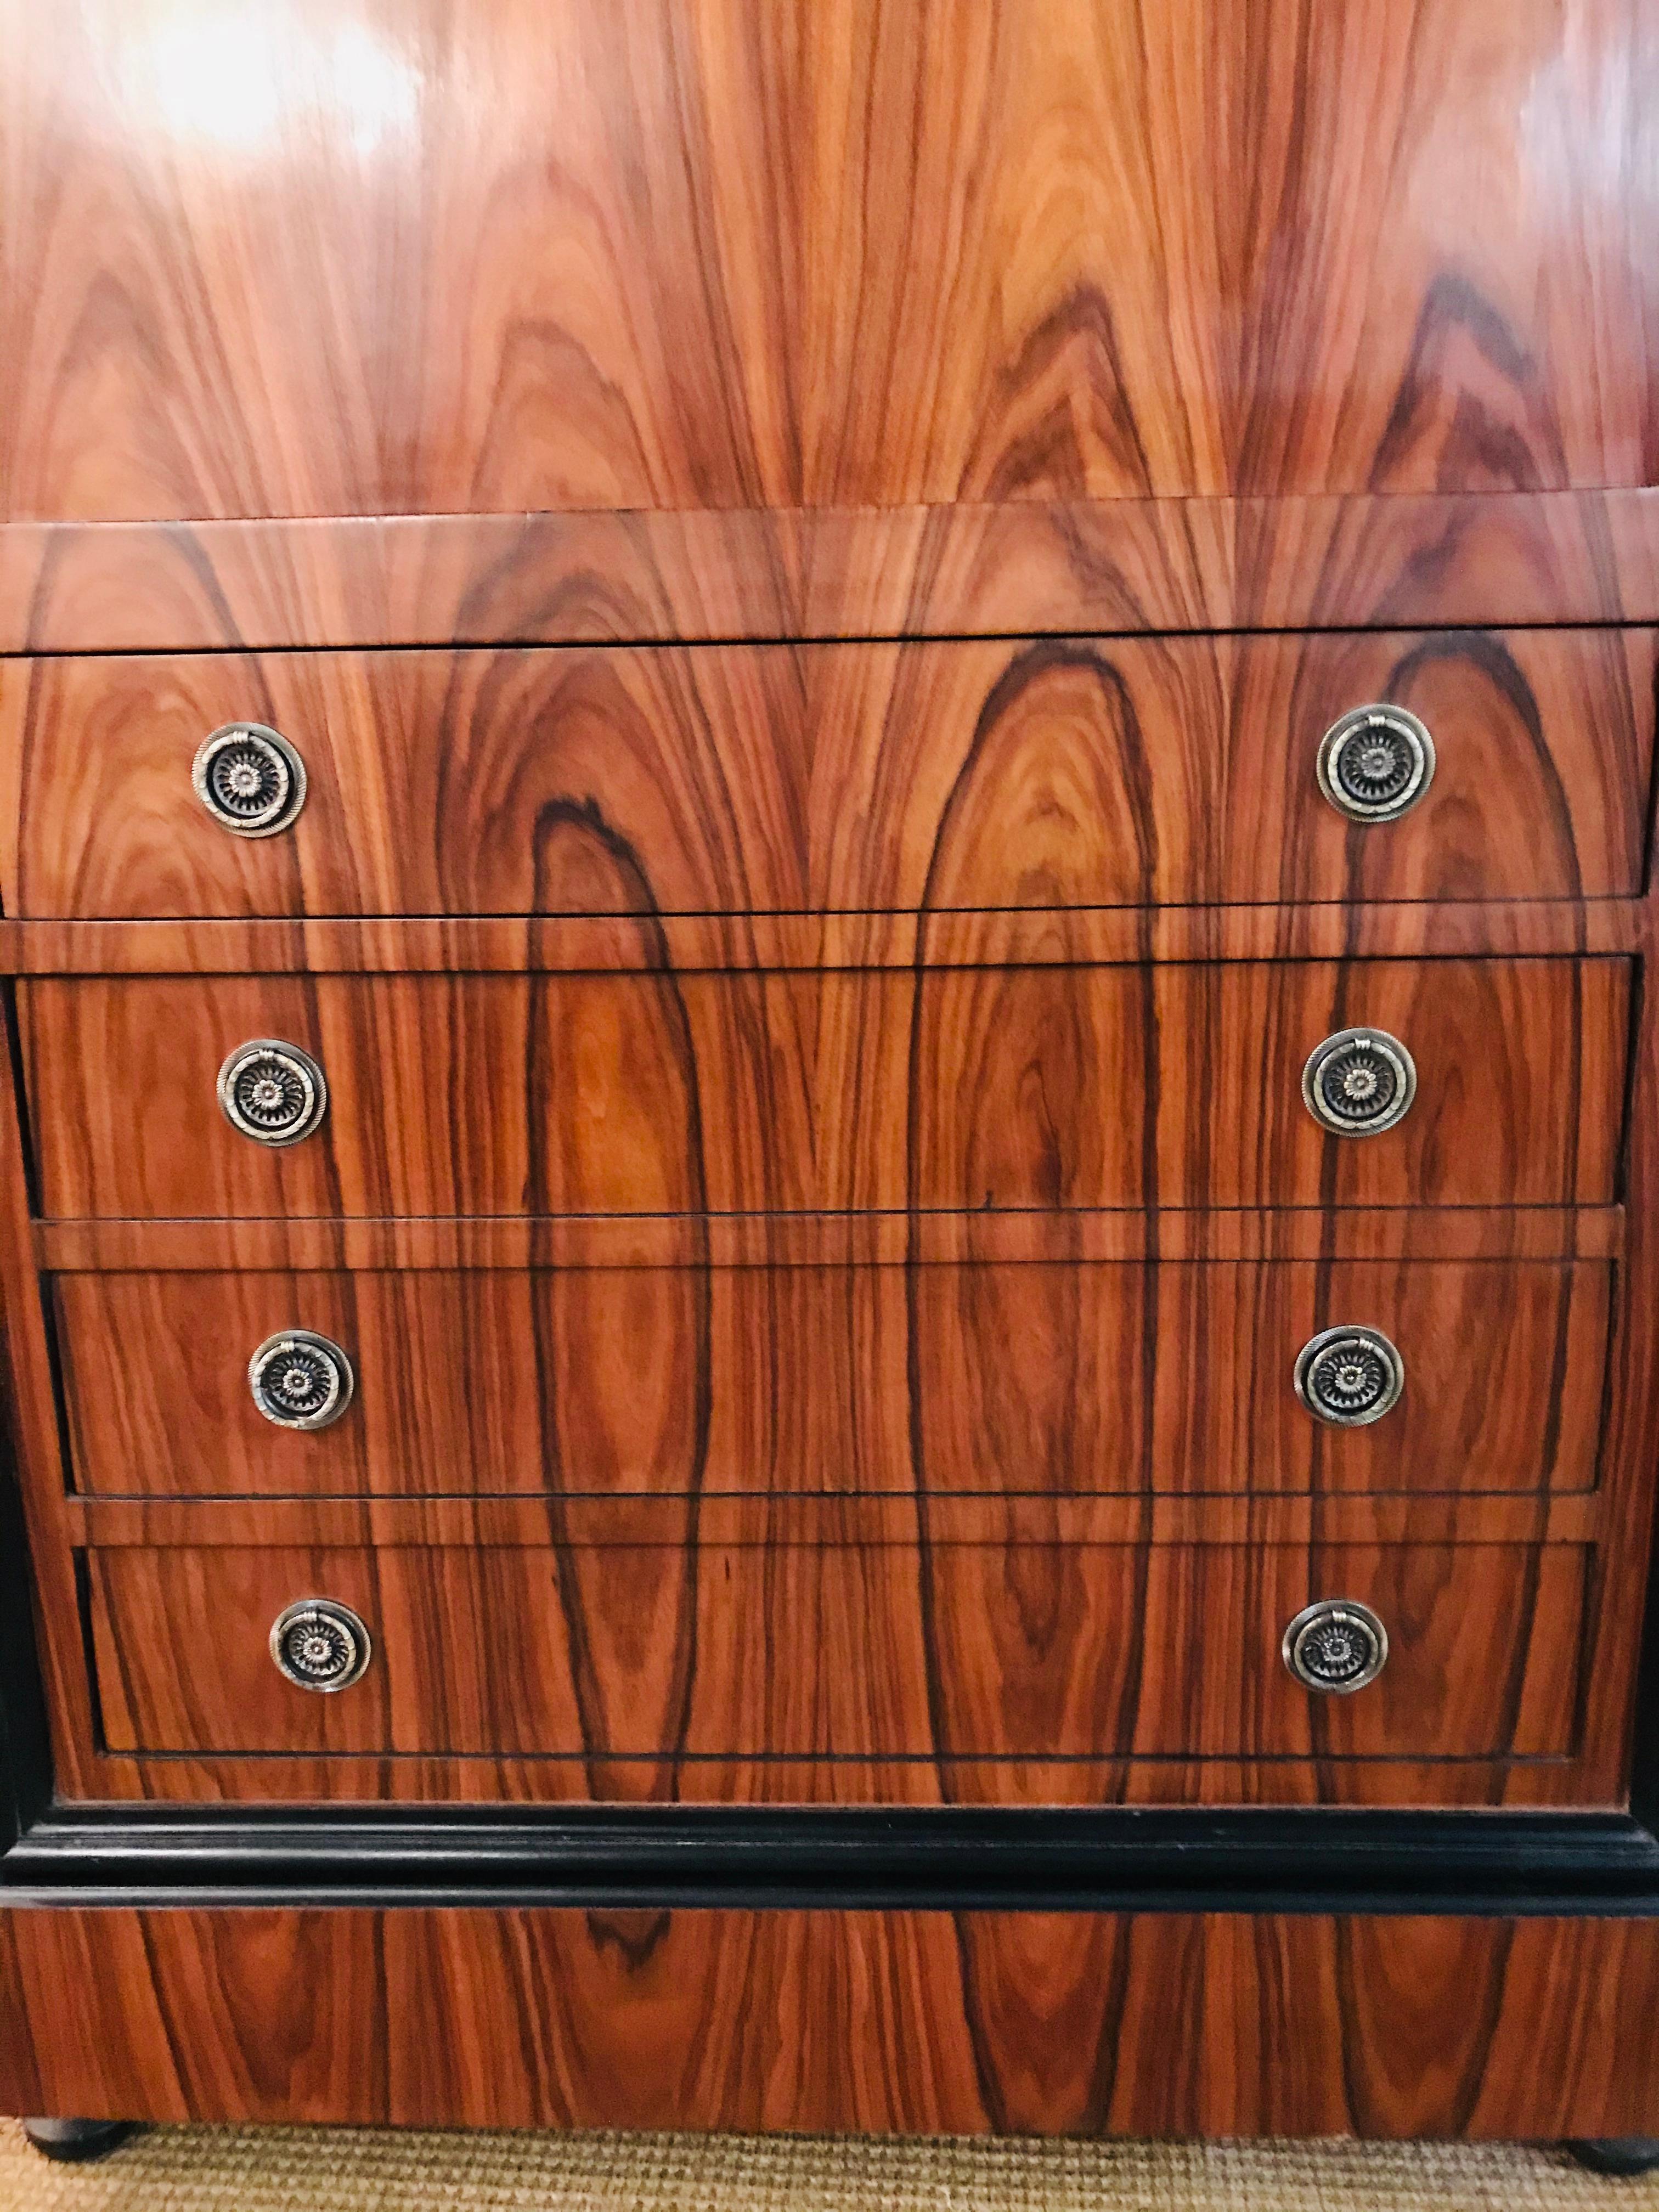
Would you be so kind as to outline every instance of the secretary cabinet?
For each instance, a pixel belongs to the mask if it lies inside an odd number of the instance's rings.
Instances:
[[[170,2118],[842,2130],[1634,2136],[1659,2132],[1659,1711],[1642,1668],[1659,1432],[1659,1058],[1651,854],[1659,596],[1659,29],[1636,0],[0,0],[0,1281],[5,1333],[0,2108],[60,2123]]]

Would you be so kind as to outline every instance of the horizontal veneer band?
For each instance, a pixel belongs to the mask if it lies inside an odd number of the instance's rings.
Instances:
[[[655,1782],[678,1783],[679,1801],[765,1808],[906,1806],[1315,1808],[1333,1803],[1398,1808],[1547,1809],[1618,1805],[1619,1784],[1583,1759],[1544,1756],[1487,1760],[1475,1759],[1164,1758],[969,1759],[937,1754],[892,1759],[870,1757],[608,1759],[597,1768],[584,1756],[423,1755],[410,1753],[205,1755],[151,1753],[88,1755],[87,1794],[104,1804],[131,1801],[262,1808],[331,1805],[348,1819],[351,1807],[385,1803],[425,1808],[494,1802],[521,1806],[590,1804],[604,1790],[609,1802],[636,1800]]]
[[[1623,1206],[1449,1207],[1006,1211],[554,1218],[333,1218],[295,1217],[233,1219],[54,1218],[32,1225],[37,1265],[56,1273],[281,1269],[289,1272],[525,1268],[773,1268],[1003,1264],[1103,1264],[1143,1261],[1601,1259],[1617,1255],[1626,1242]]]
[[[850,508],[398,516],[160,523],[10,523],[0,527],[0,652],[17,653],[661,639],[945,636],[1060,630],[1162,631],[1448,623],[1616,623],[1659,620],[1659,490],[1109,499]]]
[[[664,915],[647,928],[629,915],[319,917],[290,920],[136,919],[119,921],[0,921],[0,975],[47,975],[532,972],[767,972],[1266,961],[1356,957],[1540,957],[1648,951],[1655,940],[1651,909],[1644,900],[1598,900],[1190,908],[1085,908],[916,914]]]
[[[1115,1548],[1128,1546],[1305,1547],[1311,1543],[1468,1545],[1594,1542],[1604,1513],[1601,1494],[1458,1497],[1450,1494],[1243,1497],[876,1496],[845,1493],[787,1496],[479,1496],[439,1498],[82,1498],[67,1500],[65,1524],[74,1542],[102,1549],[367,1547],[380,1548],[574,1548],[623,1551],[636,1546],[690,1549],[711,1545],[742,1549],[945,1546]]]

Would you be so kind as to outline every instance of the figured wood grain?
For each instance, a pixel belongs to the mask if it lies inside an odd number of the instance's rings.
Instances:
[[[514,0],[480,19],[449,2],[412,19],[313,0],[250,27],[208,9],[93,0],[69,18],[12,10],[0,59],[0,155],[9,179],[0,247],[0,513],[44,517],[335,515],[419,510],[711,507],[1219,493],[1471,491],[1650,483],[1656,433],[1647,390],[1655,281],[1641,245],[1652,215],[1644,25],[1613,0],[1524,0],[1496,39],[1480,0],[1423,0],[1388,7],[1191,0],[1134,18],[1085,0],[994,9],[926,0],[891,15],[721,0],[666,18],[647,0],[555,10]]]
[[[630,973],[667,968],[684,973],[944,968],[1277,959],[1427,958],[1495,954],[1517,957],[1644,951],[1652,941],[1651,909],[1644,899],[1592,899],[1193,907],[954,909],[879,913],[667,915],[642,932],[636,915],[112,921],[0,921],[0,975]]]
[[[1187,697],[1224,694],[1229,717],[1158,719],[1163,648],[1091,646],[1139,718],[1138,753],[1069,693],[1031,732],[998,722],[969,767],[947,687],[825,685],[812,723],[787,690],[750,694],[727,758],[720,702],[693,684],[668,734],[630,755],[613,722],[569,781],[629,843],[565,843],[550,900],[649,909],[665,883],[733,914],[777,884],[924,883],[909,936],[888,923],[736,931],[689,911],[651,928],[244,927],[259,912],[456,911],[511,872],[485,835],[443,874],[392,774],[268,910],[245,852],[233,882],[147,796],[101,816],[85,696],[0,672],[0,740],[25,764],[0,835],[57,831],[38,882],[86,913],[164,859],[155,908],[233,918],[119,937],[5,929],[20,968],[623,967],[644,1018],[584,999],[565,1041],[598,1039],[574,1134],[547,1119],[534,1010],[503,1024],[518,1089],[463,1056],[422,1090],[441,1018],[369,1024],[386,1119],[354,1159],[240,1220],[42,1224],[31,1247],[21,1145],[10,1120],[0,1216],[15,1457],[29,1506],[58,1785],[68,1797],[580,1796],[623,1772],[601,1691],[672,1716],[745,1636],[839,1661],[825,1727],[915,1713],[915,1682],[861,1674],[843,1623],[884,1619],[893,1556],[915,1557],[927,1752],[841,1759],[641,1753],[627,1785],[775,1802],[1123,1802],[1615,1804],[1658,1460],[1651,1132],[1659,1111],[1647,1012],[1633,1030],[1629,1148],[1619,1145],[1624,983],[1540,1018],[1527,983],[1431,1025],[1458,1072],[1399,1181],[1359,1176],[1399,1217],[1325,1217],[1358,1149],[1259,1171],[1233,1104],[1298,1056],[1276,1004],[1148,993],[1127,1102],[1151,1138],[1125,1191],[1102,1179],[1102,1100],[1127,1029],[1079,962],[1629,951],[1647,925],[1575,901],[1639,888],[1652,665],[1647,640],[1499,640],[1477,681],[1466,646],[1412,679],[1454,680],[1481,764],[1457,799],[1455,843],[1308,844],[1253,735],[1320,657],[1296,641],[1191,647]],[[261,21],[99,1],[0,18],[0,514],[282,517],[276,524],[0,526],[0,652],[1659,620],[1656,495],[1548,492],[1653,480],[1650,25],[1617,0],[771,11],[743,0],[393,20],[349,0]],[[1224,1358],[1343,1250],[1620,1252],[1601,1490],[1552,1499],[1341,1492],[1152,1500],[1122,1558],[1145,1560],[1169,1635],[1088,1642],[1078,1516],[1139,1512],[1136,1492],[1050,1498],[1036,1534],[987,1493],[858,1498],[919,1516],[917,1540],[735,1547],[775,1584],[735,1624],[708,1487],[626,1509],[678,1521],[630,1547],[533,1491],[497,1502],[550,1517],[568,1600],[569,1755],[129,1757],[96,1748],[68,1547],[91,1538],[99,1568],[208,1553],[184,1633],[157,1649],[155,1607],[137,1607],[142,1665],[180,1664],[198,1601],[230,1627],[218,1570],[302,1502],[67,1501],[35,1260],[585,1268],[581,1285],[519,1285],[586,1316],[556,1379],[552,1428],[609,1466],[688,1384],[684,1346],[714,1329],[722,1250],[802,1278],[772,1291],[783,1323],[823,1323],[802,1254],[915,1262],[887,1270],[848,1360],[925,1342],[919,1425],[948,1463],[1054,1470],[1069,1420],[1104,1430],[1101,1316],[1168,1352],[1213,1269],[1171,1279],[1170,1247],[1301,1253]],[[1498,2135],[1654,2131],[1656,1956],[1649,1929],[1609,1923],[1043,1916],[34,1914],[0,1919],[0,2106],[122,2116]],[[1142,1754],[1065,1765],[1044,1751],[1003,1765],[957,1747],[997,1729],[1103,1723],[1060,1653],[1081,1647],[1115,1719],[1217,1729],[1254,1753],[1275,1709],[1188,1689],[1272,1581],[1263,1554],[1357,1561],[1423,1627],[1411,1723],[1494,1730],[1500,1749],[1431,1763],[1350,1755],[1339,1739],[1280,1759]],[[861,1024],[816,985],[734,990],[713,1066],[670,969],[883,965],[911,980],[896,1074],[879,1020],[865,1073],[911,1121],[866,1173]],[[1605,1271],[1573,1269],[1571,1310],[1492,1300],[1534,1350],[1480,1431],[1512,1417],[1516,1461],[1583,1448],[1583,1320]],[[1080,908],[990,917],[962,896],[1434,899],[1378,917],[1334,905],[1220,917]],[[1198,804],[1156,803],[1088,853],[1043,827],[1108,819],[1065,787],[1102,766],[1169,772]],[[822,761],[898,708],[869,758],[889,801],[759,773],[766,742],[805,728]],[[649,1301],[665,1336],[634,1397],[584,1398],[617,1355],[603,1324]],[[426,726],[328,699],[328,728],[401,762]],[[856,1220],[709,1220],[710,1200],[912,1208]],[[161,1105],[143,1133],[176,1204],[195,1121]],[[292,1556],[428,1557],[337,1518]],[[489,1528],[456,1523],[458,1613],[498,1564]],[[1066,1261],[1134,1247],[1127,1317]],[[1235,1188],[1308,1212],[1191,1218],[1165,1207]],[[1082,664],[988,647],[982,705],[1020,663],[1070,680]],[[1192,1562],[1199,1516],[1250,1565],[1223,1582]],[[137,984],[161,1060],[196,1018]],[[599,1223],[548,1211],[608,1194],[665,1210]],[[958,1207],[1006,1188],[1030,1207],[927,1217],[932,1175]],[[343,1499],[329,1513],[459,1513],[471,1501]],[[972,969],[1054,963],[1054,996]],[[395,1218],[400,1206],[504,1206],[493,1219]],[[1466,1337],[1471,1295],[1409,1294]],[[1525,1209],[1438,1223],[1447,1192]],[[1472,1553],[1525,1560],[1466,1601]],[[769,1691],[766,1726],[799,1721],[799,1676]],[[153,1063],[94,1054],[112,1098]],[[1474,914],[1468,902],[1547,890],[1550,905]],[[124,718],[117,749],[143,767],[149,726]],[[514,1726],[546,1684],[505,1680]]]
[[[1356,963],[935,971],[919,976],[910,1036],[908,1194],[911,1206],[938,1204],[945,1192],[963,1206],[1137,1204],[1532,1202],[1612,1196],[1618,1143],[1613,1121],[1622,1093],[1629,971],[1618,963],[1447,962]],[[1326,1136],[1304,1108],[1298,1087],[1306,1055],[1327,1033],[1368,1024],[1404,1040],[1419,1066],[1418,1103],[1394,1129],[1363,1141]]]
[[[1607,1811],[1623,1802],[1620,1767],[1583,1755],[1534,1759],[1244,1758],[1021,1759],[995,1763],[935,1755],[931,1758],[703,1756],[680,1769],[696,1775],[696,1803],[763,1808],[770,1814],[799,1808],[931,1807],[975,1802],[992,1774],[1009,1809],[1127,1807],[1286,1810],[1330,1806],[1423,1813],[1491,1810],[1540,1812]],[[210,1754],[112,1753],[84,1753],[82,1795],[94,1802],[167,1808],[230,1804],[271,1815],[298,1807],[322,1806],[348,1822],[366,1804],[395,1805],[416,1821],[444,1807],[501,1804],[566,1808],[594,1803],[588,1763],[573,1756],[424,1756],[403,1753]],[[639,1802],[617,1798],[614,1811]]]
[[[1656,633],[1637,629],[1049,640],[1011,644],[79,659],[0,664],[0,898],[17,918],[587,913],[704,914],[1035,908],[1602,896],[1639,889],[1653,741]],[[1314,769],[1320,737],[1349,708],[1382,700],[1414,710],[1434,733],[1438,767],[1427,799],[1401,823],[1354,830],[1320,794]],[[228,834],[197,800],[190,766],[205,734],[239,720],[278,727],[306,761],[307,800],[291,831],[252,842]]]
[[[1312,1542],[1376,1547],[1418,1542],[1438,1547],[1595,1543],[1617,1516],[1608,1492],[1334,1492],[1036,1493],[851,1492],[703,1492],[696,1498],[696,1539],[724,1549],[915,1547],[924,1504],[930,1540],[951,1545],[1308,1547]],[[550,1521],[547,1495],[523,1492],[459,1496],[71,1496],[64,1504],[64,1528],[76,1547],[193,1550],[215,1547],[291,1550],[547,1547]],[[660,1492],[561,1494],[556,1501],[559,1545],[578,1550],[676,1545],[686,1529],[684,1493]]]
[[[579,1495],[653,1492],[1207,1493],[1584,1491],[1595,1482],[1613,1285],[1605,1263],[1030,1265],[840,1269],[68,1275],[50,1286],[76,1481],[88,1494],[114,1497]],[[1291,1386],[1296,1355],[1319,1328],[1356,1322],[1382,1331],[1403,1356],[1407,1387],[1389,1415],[1361,1429],[1332,1429],[1310,1417]],[[324,1334],[346,1350],[356,1382],[347,1413],[322,1431],[284,1431],[260,1415],[246,1381],[249,1356],[267,1339],[298,1327]]]
[[[877,638],[1470,624],[1651,623],[1659,620],[1659,489],[1035,501],[921,507],[350,517],[211,523],[0,524],[0,653],[38,653],[583,641]]]
[[[36,1128],[42,1211],[53,1216],[678,1213],[1176,1205],[1598,1204],[1615,1196],[1630,983],[1628,962],[1448,962],[1261,964],[858,974],[593,976],[27,980],[17,987],[20,1031]],[[1326,1034],[1362,1022],[1403,1037],[1419,1066],[1418,1102],[1395,1130],[1362,1141],[1325,1137],[1300,1097],[1303,1061]],[[233,1048],[259,1037],[283,1038],[313,1053],[326,1073],[331,1103],[320,1130],[295,1146],[272,1152],[233,1131],[215,1102],[216,1073]]]
[[[176,2120],[343,2121],[373,2124],[1173,2136],[1335,2135],[1553,2138],[1650,2132],[1659,2112],[1659,1929],[1639,1919],[890,1911],[258,1909],[57,1911],[8,1915],[0,1929],[7,2036],[0,2039],[0,2100],[16,2111]]]
[[[114,1752],[530,1754],[583,1760],[595,1796],[695,1796],[696,1759],[886,1757],[987,1762],[957,1792],[990,1803],[1019,1795],[1006,1761],[1146,1756],[1351,1759],[1561,1757],[1571,1750],[1592,1553],[1574,1546],[1218,1547],[1006,1544],[727,1548],[697,1543],[690,1504],[682,1544],[547,1550],[120,1550],[88,1555],[91,1621],[105,1740]],[[1392,1625],[1390,1662],[1370,1689],[1344,1699],[1313,1697],[1291,1677],[1278,1652],[1285,1623],[1317,1596],[1356,1597]],[[264,1644],[269,1625],[289,1601],[320,1595],[353,1607],[368,1624],[376,1656],[361,1682],[331,1698],[298,1691],[276,1672]]]
[[[1623,1207],[1501,1209],[1438,1206],[1336,1210],[1296,1209],[1034,1212],[1010,1210],[987,1214],[618,1217],[192,1220],[69,1219],[35,1222],[31,1243],[40,1267],[56,1274],[241,1270],[291,1273],[522,1268],[922,1267],[957,1263],[1079,1265],[1156,1257],[1166,1261],[1607,1259],[1620,1253],[1626,1236]]]

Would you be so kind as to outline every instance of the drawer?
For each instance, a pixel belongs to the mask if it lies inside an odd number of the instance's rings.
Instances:
[[[1601,1203],[1615,1195],[1631,975],[1627,960],[1492,959],[788,973],[55,979],[21,981],[16,995],[45,1212],[55,1216],[682,1214],[842,1210]],[[1322,1041],[1359,1024],[1392,1034],[1415,1062],[1417,1091],[1403,1120],[1361,1139],[1327,1134],[1304,1103],[1304,1062]],[[252,1040],[297,1045],[324,1071],[327,1104],[313,1135],[273,1149],[234,1129],[215,1098],[222,1063]]]
[[[89,1555],[89,1593],[99,1698],[111,1749],[155,1753],[437,1753],[686,1764],[678,1791],[695,1796],[698,1758],[1078,1759],[1137,1757],[1508,1759],[1570,1753],[1592,1553],[1578,1545],[1486,1544],[1364,1547],[951,1543],[654,1547],[623,1541],[550,1549],[106,1549]],[[1310,1604],[1332,1599],[1364,1606],[1387,1632],[1388,1662],[1369,1686],[1340,1696],[1304,1687],[1281,1656],[1285,1632]],[[325,1695],[286,1680],[271,1656],[271,1632],[290,1605],[318,1598],[355,1615],[297,1661],[331,1675],[359,1645],[371,1654],[361,1678]]]
[[[1654,731],[1655,632],[1544,629],[733,647],[169,656],[11,662],[0,670],[0,894],[13,915],[147,916],[635,911],[674,913],[1595,896],[1638,890]],[[1352,823],[1322,797],[1316,765],[1323,733],[1350,709],[1379,701],[1410,709],[1431,732],[1436,765],[1425,797],[1398,819]],[[242,720],[276,727],[303,762],[304,801],[288,830],[257,839],[228,831],[195,795],[191,763],[209,733]]]
[[[64,1275],[51,1284],[77,1486],[99,1496],[799,1492],[1292,1492],[1582,1491],[1595,1482],[1612,1286],[1608,1262],[1413,1261],[763,1268]]]

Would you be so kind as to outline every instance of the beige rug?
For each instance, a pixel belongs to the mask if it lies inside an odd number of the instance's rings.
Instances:
[[[1583,2172],[1554,2148],[1279,2142],[1191,2145],[720,2136],[416,2133],[295,2129],[156,2129],[97,2166],[73,2169],[45,2162],[27,2147],[15,2124],[0,2123],[0,2212],[1557,2212],[1557,2208],[1659,2206],[1659,2177],[1613,2181]]]

